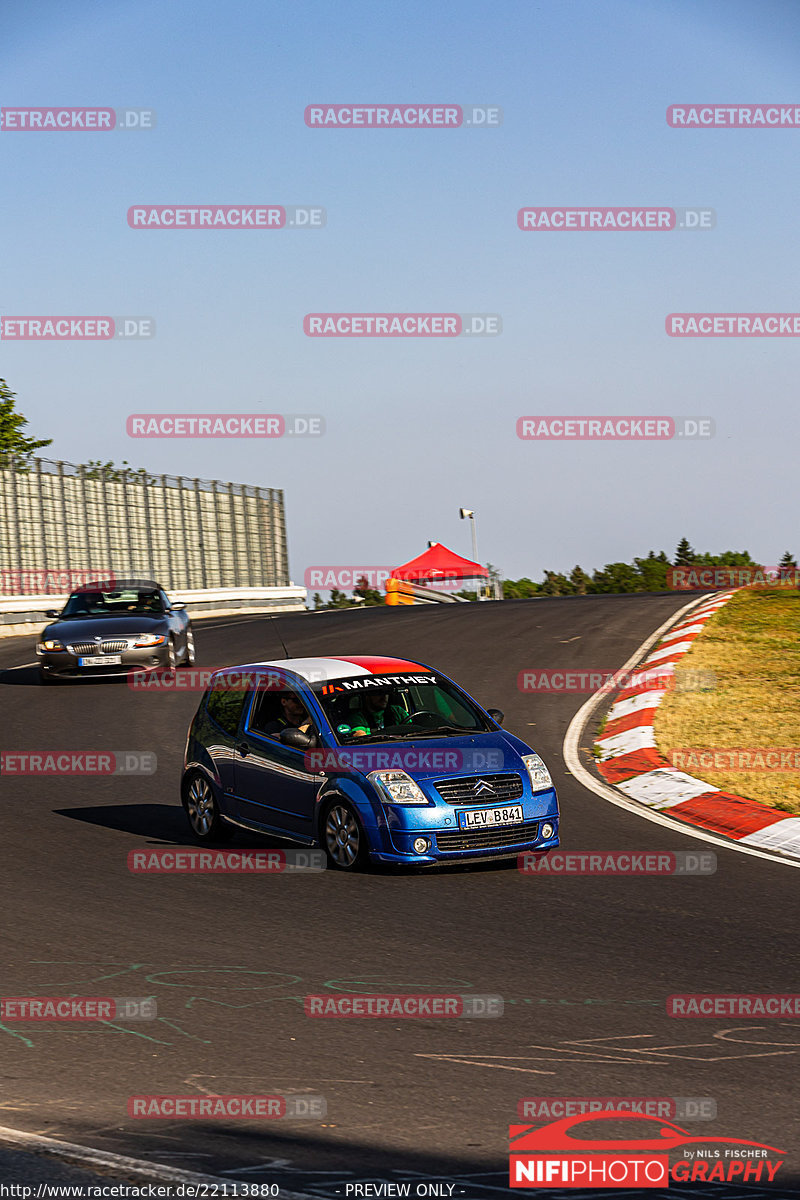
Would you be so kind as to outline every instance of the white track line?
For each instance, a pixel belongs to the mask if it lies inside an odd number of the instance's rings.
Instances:
[[[675,832],[734,851],[800,869],[800,863],[776,854],[760,851],[736,841],[723,838],[696,827],[685,825],[677,820],[645,808],[640,804],[627,798],[610,785],[595,778],[580,760],[579,751],[580,740],[594,711],[608,694],[608,690],[602,689],[589,698],[574,715],[564,738],[563,753],[567,767],[574,778],[586,788],[610,802],[640,817],[671,829]],[[702,600],[693,600],[659,627],[634,653],[619,671],[624,672],[631,671],[649,650],[683,615],[699,604]]]
[[[166,1183],[209,1184],[219,1185],[224,1182],[230,1186],[236,1183],[235,1179],[199,1173],[80,1145],[0,1126],[0,1143],[51,1156],[89,1168],[113,1169],[126,1175],[140,1176]],[[320,1200],[306,1193],[289,1191],[281,1187],[281,1200]]]

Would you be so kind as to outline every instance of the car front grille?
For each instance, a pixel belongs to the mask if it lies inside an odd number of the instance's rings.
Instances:
[[[490,829],[449,831],[445,832],[437,831],[435,836],[438,849],[444,852],[500,848],[536,840],[539,829],[539,822],[527,822],[515,825]]]
[[[68,649],[73,653],[79,655],[98,655],[104,653],[120,653],[128,650],[128,643],[127,639],[115,639],[117,640],[105,639],[101,643],[89,642],[81,642],[68,644]]]
[[[446,803],[455,805],[486,804],[517,799],[523,796],[523,786],[521,777],[517,772],[480,776],[469,776],[448,778],[433,781],[433,785]]]

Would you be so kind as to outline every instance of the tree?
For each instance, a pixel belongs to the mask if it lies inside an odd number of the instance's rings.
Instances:
[[[366,576],[363,576],[358,580],[357,585],[354,589],[354,597],[361,597],[365,606],[376,606],[385,604],[385,599],[383,594],[378,590],[370,587]]]
[[[652,549],[646,558],[635,558],[634,562],[642,580],[642,590],[650,592],[667,591],[667,570],[669,563],[666,554],[662,551],[657,557]]]
[[[0,379],[0,466],[16,465],[33,455],[37,451],[52,444],[52,439],[37,440],[25,436],[22,431],[28,422],[22,413],[16,411],[14,398],[16,394],[11,391],[4,379]]]
[[[592,591],[600,594],[615,593],[631,593],[645,590],[642,577],[634,565],[619,562],[608,564],[600,571],[595,571],[592,578]]]
[[[575,594],[583,595],[590,591],[592,583],[591,578],[579,565],[576,565],[570,574],[569,581],[574,590]]]
[[[787,550],[782,557],[779,564],[779,569],[785,569],[796,570],[799,568],[795,557]]]
[[[678,544],[674,562],[674,566],[684,566],[693,565],[696,561],[696,553],[691,547],[687,538],[683,537]]]
[[[502,585],[502,599],[526,599],[541,594],[542,585],[534,582],[526,577],[524,577],[516,581],[508,580],[503,580]]]

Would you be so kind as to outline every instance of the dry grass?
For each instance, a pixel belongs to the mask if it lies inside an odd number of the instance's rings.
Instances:
[[[669,759],[671,750],[689,748],[800,748],[800,591],[777,589],[743,590],[710,619],[679,667],[715,671],[717,689],[709,692],[670,692],[656,713],[655,734],[659,750]],[[800,816],[800,771],[713,769],[688,767],[684,769],[718,788]]]

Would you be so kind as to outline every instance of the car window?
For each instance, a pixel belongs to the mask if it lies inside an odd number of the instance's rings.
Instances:
[[[290,688],[279,690],[269,687],[259,688],[254,699],[248,723],[248,730],[278,740],[282,730],[294,724],[298,727],[308,724],[311,732],[318,732],[316,723],[307,706],[297,692]],[[295,705],[299,705],[299,711],[296,707],[293,714],[287,714],[283,700],[293,701]]]
[[[207,713],[218,726],[231,736],[235,736],[237,731],[243,707],[248,694],[243,688],[229,688],[225,686],[224,679],[216,683],[209,692],[206,707]]]

